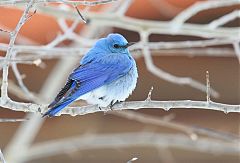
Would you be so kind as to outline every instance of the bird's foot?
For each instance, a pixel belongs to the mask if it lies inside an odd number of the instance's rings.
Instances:
[[[109,107],[111,110],[112,112],[113,110],[114,105],[121,103],[123,101],[115,101],[117,102],[112,101],[109,106]]]

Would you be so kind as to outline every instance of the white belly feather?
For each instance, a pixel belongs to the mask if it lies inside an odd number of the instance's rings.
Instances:
[[[85,100],[90,104],[96,104],[100,107],[106,107],[110,105],[112,101],[114,103],[117,101],[124,101],[132,92],[135,89],[137,81],[138,74],[137,73],[137,69],[134,65],[126,75],[109,84],[105,85],[94,90],[84,95],[79,97],[79,99]]]

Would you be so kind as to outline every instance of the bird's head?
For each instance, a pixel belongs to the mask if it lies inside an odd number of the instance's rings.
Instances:
[[[106,39],[107,44],[110,51],[114,53],[123,52],[128,52],[128,49],[127,48],[135,43],[128,43],[128,42],[122,35],[118,34],[109,34]]]

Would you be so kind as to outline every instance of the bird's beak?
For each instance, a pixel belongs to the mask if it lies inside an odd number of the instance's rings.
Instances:
[[[126,48],[135,44],[135,42],[130,42],[128,43],[126,44],[128,45],[125,45]]]

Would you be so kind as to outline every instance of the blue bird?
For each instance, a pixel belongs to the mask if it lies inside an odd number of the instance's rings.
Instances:
[[[136,64],[128,49],[133,43],[129,43],[122,35],[118,34],[109,34],[106,38],[102,38],[98,40],[94,46],[84,56],[80,62],[80,66],[73,70],[73,71],[69,76],[67,81],[64,87],[60,91],[52,103],[50,103],[48,107],[49,109],[43,116],[47,116],[51,117],[55,115],[67,106],[73,102],[80,99],[85,100],[90,104],[98,105],[98,107],[109,107],[113,106],[117,102],[124,101],[132,92],[136,86],[138,75]]]

